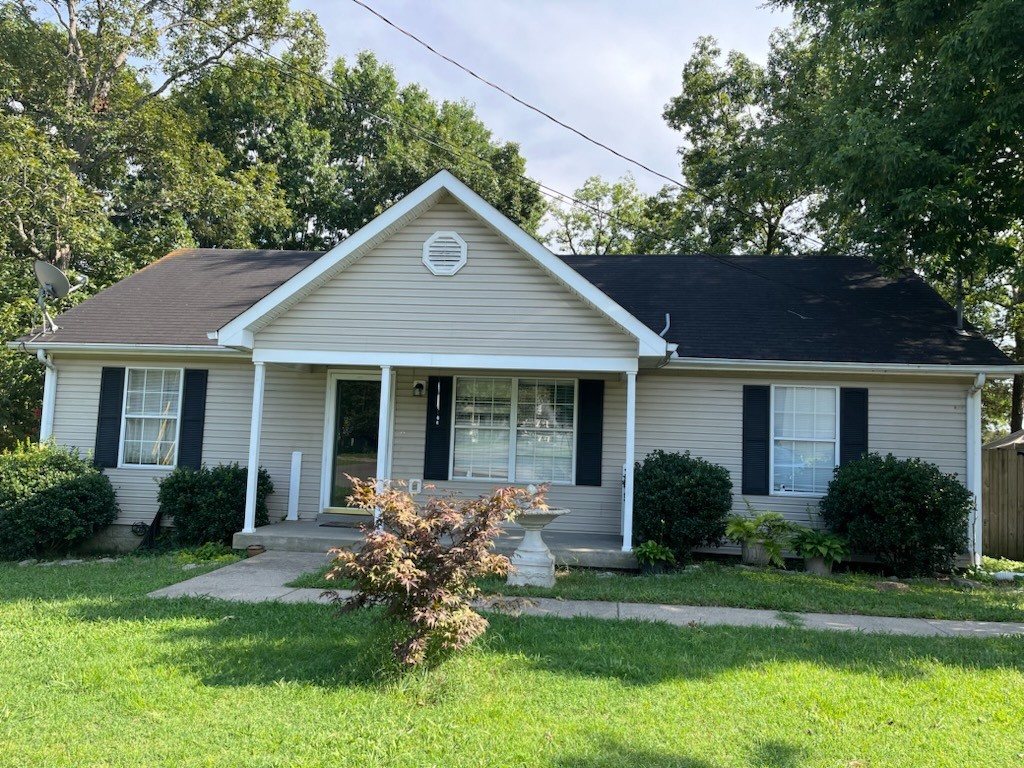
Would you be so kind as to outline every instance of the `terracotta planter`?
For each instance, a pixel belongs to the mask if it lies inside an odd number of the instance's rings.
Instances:
[[[251,544],[246,547],[246,552],[248,557],[252,557],[258,555],[263,554],[266,550],[264,546],[260,544]]]
[[[743,564],[747,565],[763,567],[769,565],[770,560],[768,551],[762,542],[758,541],[744,541],[741,545],[741,560]]]
[[[821,557],[805,557],[804,562],[805,571],[811,574],[821,576],[831,576],[833,563]]]

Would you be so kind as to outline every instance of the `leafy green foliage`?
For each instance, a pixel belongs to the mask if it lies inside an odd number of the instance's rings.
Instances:
[[[486,575],[505,575],[510,565],[507,557],[493,553],[493,541],[501,532],[500,525],[524,506],[543,506],[543,490],[532,496],[522,489],[495,489],[490,495],[466,501],[432,495],[421,507],[405,492],[390,487],[378,492],[374,481],[350,478],[353,488],[351,506],[377,513],[379,525],[365,528],[363,543],[358,552],[337,551],[336,566],[328,577],[355,580],[355,592],[351,598],[334,597],[345,612],[373,605],[384,606],[384,618],[397,637],[392,644],[392,652],[399,663],[408,668],[437,659],[440,655],[467,647],[486,630],[489,623],[472,609],[469,600],[479,592],[475,580]]]
[[[652,540],[648,540],[640,544],[633,548],[633,554],[637,560],[642,565],[664,564],[669,565],[676,563],[676,559],[671,549]]]
[[[804,527],[799,527],[790,540],[790,547],[803,558],[821,558],[830,563],[840,562],[849,554],[847,542],[841,537],[827,530]]]
[[[899,459],[891,455],[868,454],[837,469],[819,508],[821,516],[831,529],[847,538],[853,551],[874,555],[885,566],[900,575],[924,575],[951,570],[958,555],[964,552],[967,544],[968,520],[973,504],[972,494],[955,475],[943,473],[937,466],[917,459]]]
[[[65,553],[111,524],[118,516],[118,508],[112,486],[108,478],[88,461],[80,458],[75,449],[61,448],[51,444],[38,445],[26,442],[0,455],[0,558],[15,559]]]
[[[634,535],[638,544],[653,541],[671,550],[677,559],[684,560],[695,547],[718,545],[725,533],[726,518],[732,505],[732,483],[728,472],[725,468],[689,454],[670,453],[656,449],[637,464],[634,479]]]
[[[752,516],[734,515],[729,516],[725,530],[726,537],[735,542],[747,545],[759,545],[765,548],[769,563],[782,567],[784,563],[781,550],[789,541],[798,526],[784,518],[781,513],[768,510],[757,512],[746,502]]]
[[[573,193],[573,198],[583,204],[562,204],[551,207],[549,213],[552,226],[546,243],[557,251],[579,255],[584,254],[604,255],[641,253],[662,250],[651,246],[649,231],[660,227],[661,223],[651,218],[648,200],[640,191],[630,174],[611,184],[596,176],[591,177]]]
[[[235,463],[210,467],[204,466],[198,470],[187,467],[178,467],[160,481],[157,499],[161,513],[172,518],[177,542],[180,546],[193,547],[211,543],[230,546],[233,535],[243,528],[247,477],[247,469]],[[273,491],[273,483],[267,470],[260,467],[257,480],[256,526],[268,524],[267,498]]]

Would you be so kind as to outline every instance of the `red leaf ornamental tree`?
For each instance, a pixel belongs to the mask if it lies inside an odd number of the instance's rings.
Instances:
[[[354,594],[349,598],[335,597],[343,611],[378,605],[384,608],[384,617],[399,633],[392,650],[397,660],[404,666],[415,666],[439,654],[465,648],[485,631],[489,622],[473,610],[470,600],[479,592],[475,581],[482,576],[507,574],[510,559],[494,552],[494,540],[501,534],[501,523],[513,519],[520,509],[543,507],[544,489],[532,494],[523,489],[500,488],[476,499],[460,499],[453,496],[431,496],[421,506],[403,490],[387,487],[378,492],[376,481],[352,479],[351,505],[377,514],[377,525],[364,527],[364,541],[358,552],[336,551],[336,565],[327,578],[349,578],[355,582]]]

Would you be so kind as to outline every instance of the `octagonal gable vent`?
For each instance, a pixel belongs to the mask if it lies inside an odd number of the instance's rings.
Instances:
[[[445,276],[453,275],[467,263],[467,243],[454,231],[438,231],[429,237],[425,242],[423,248],[423,262],[433,274]]]

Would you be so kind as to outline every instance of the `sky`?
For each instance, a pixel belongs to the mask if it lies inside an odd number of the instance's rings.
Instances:
[[[766,58],[770,31],[789,22],[789,13],[767,8],[758,0],[363,0],[371,7],[450,57],[579,130],[665,174],[678,177],[678,134],[667,127],[661,116],[667,102],[680,91],[681,71],[699,35],[715,36],[724,50],[736,49],[761,62]],[[419,82],[436,100],[468,100],[498,140],[518,142],[527,161],[527,175],[560,192],[571,193],[593,174],[615,180],[631,170],[642,191],[655,192],[664,182],[596,147],[470,77],[384,23],[351,0],[292,0],[292,7],[315,10],[325,30],[332,57],[352,58],[366,48],[394,67],[400,83]]]

